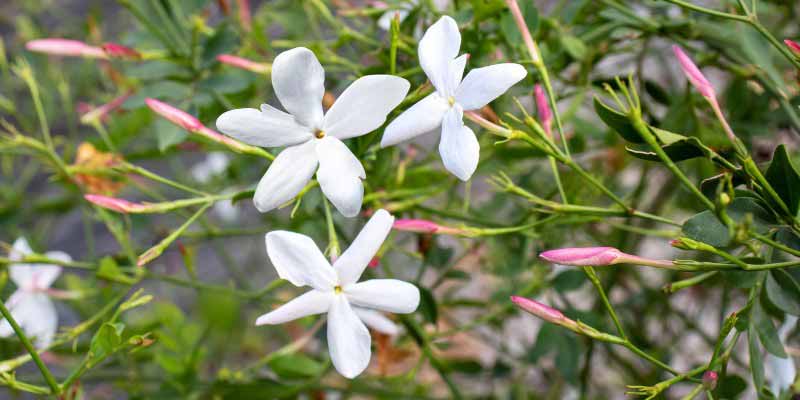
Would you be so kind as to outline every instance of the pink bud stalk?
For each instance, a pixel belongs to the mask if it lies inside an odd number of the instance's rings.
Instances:
[[[519,296],[511,296],[511,301],[523,310],[533,315],[538,317],[547,322],[567,327],[574,330],[578,329],[578,325],[575,321],[570,319],[565,316],[558,310],[537,301],[527,298]]]
[[[76,40],[57,38],[44,38],[30,41],[26,43],[26,48],[30,51],[54,55],[63,56],[94,58],[99,58],[104,59],[108,56],[102,48],[91,46],[83,42]]]
[[[222,63],[238,68],[261,74],[268,74],[271,70],[271,65],[266,63],[260,63],[240,57],[228,54],[222,54],[217,56],[217,60]]]
[[[737,138],[723,114],[716,98],[715,90],[709,81],[705,77],[696,65],[679,46],[673,45],[672,49],[681,66],[684,73],[690,82],[701,94],[708,101],[722,125],[729,139],[732,143],[737,144]]]
[[[552,138],[552,122],[553,116],[548,101],[547,97],[541,85],[535,85],[534,91],[537,109],[537,114],[547,135]]]
[[[98,206],[114,211],[125,214],[130,213],[140,213],[147,210],[147,206],[143,204],[131,202],[126,200],[117,198],[100,195],[91,194],[87,194],[83,197],[88,201]]]
[[[251,10],[249,0],[237,0],[238,12],[239,19],[242,26],[246,31],[250,31],[252,24]]]
[[[187,113],[168,104],[152,98],[148,98],[144,101],[150,109],[176,125],[191,132],[197,132],[205,126],[195,117]]]
[[[468,234],[464,230],[440,225],[428,220],[418,219],[399,219],[394,222],[393,227],[394,229],[402,231],[424,233],[452,235],[461,235]]]
[[[464,116],[477,124],[487,130],[499,136],[507,138],[511,138],[513,132],[506,128],[498,125],[484,118],[478,113],[474,111],[465,111]]]
[[[120,107],[131,95],[130,92],[120,96],[105,104],[96,108],[92,109],[85,113],[80,118],[80,122],[84,124],[89,124],[93,122],[99,121],[106,117],[110,113]]]
[[[785,39],[784,42],[794,54],[796,57],[800,58],[800,43],[798,43],[794,41],[789,39]]]
[[[109,57],[113,58],[130,59],[135,60],[139,60],[143,57],[138,51],[132,48],[115,43],[109,42],[103,44],[102,48]]]
[[[524,42],[534,64],[537,64],[541,63],[541,59],[538,48],[533,40],[518,4],[516,0],[506,0],[506,3],[521,34]]]
[[[660,268],[675,269],[673,262],[668,260],[654,260],[624,253],[615,248],[609,247],[583,247],[581,248],[564,248],[542,252],[539,256],[544,259],[553,263],[562,265],[581,266],[606,266],[625,263],[649,266]]]

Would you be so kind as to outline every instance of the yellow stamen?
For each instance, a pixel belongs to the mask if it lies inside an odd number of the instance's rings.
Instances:
[[[334,287],[334,290],[335,294],[339,294],[343,291],[342,290],[341,286],[338,285]]]
[[[325,137],[326,133],[322,130],[317,130],[315,133],[316,138],[321,139]]]
[[[450,106],[453,106],[455,103],[456,102],[454,97],[452,96],[451,96],[448,98],[448,102]]]

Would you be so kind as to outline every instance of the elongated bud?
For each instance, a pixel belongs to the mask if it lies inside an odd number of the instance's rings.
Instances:
[[[577,323],[563,315],[560,311],[537,301],[527,298],[519,296],[511,296],[511,301],[523,310],[544,320],[551,323],[567,327],[571,329],[577,329]]]
[[[256,73],[267,74],[271,72],[271,65],[266,63],[260,63],[234,55],[226,54],[221,54],[217,56],[217,60],[222,63],[238,68]]]
[[[250,31],[252,25],[252,21],[250,4],[249,0],[237,0],[238,15],[241,24],[245,31]]]
[[[538,48],[533,40],[522,13],[516,0],[506,0],[507,5],[520,32],[524,42],[534,64],[538,64],[541,63],[541,57]]]
[[[88,124],[99,121],[106,117],[110,113],[121,106],[131,95],[131,93],[127,93],[114,99],[108,103],[93,109],[87,112],[80,117],[80,122],[84,124]]]
[[[798,43],[794,41],[789,39],[785,39],[784,42],[794,54],[796,57],[800,58],[800,43]]]
[[[456,235],[466,233],[460,229],[440,225],[428,220],[418,219],[396,219],[393,225],[394,229],[402,231],[437,234],[447,234]]]
[[[551,128],[553,116],[549,105],[547,97],[541,85],[537,84],[534,89],[534,91],[537,109],[537,114],[545,131],[549,137],[553,137]]]
[[[702,95],[708,99],[715,98],[715,92],[714,88],[691,59],[685,53],[679,46],[673,45],[672,49],[681,66],[684,73],[692,84]]]
[[[131,202],[126,200],[107,196],[91,194],[87,194],[83,196],[88,201],[98,206],[121,213],[138,213],[146,210],[147,206],[143,204]]]
[[[718,376],[717,372],[708,370],[704,373],[702,377],[702,381],[704,389],[709,390],[713,390],[716,388],[718,381]]]
[[[83,42],[76,40],[57,38],[44,38],[30,41],[26,43],[26,48],[30,51],[54,55],[63,56],[94,58],[107,58],[107,55],[102,48],[91,46]]]
[[[183,111],[168,104],[152,98],[148,98],[144,101],[148,107],[155,112],[173,123],[191,132],[196,132],[203,128],[204,126],[197,118]]]
[[[108,56],[112,58],[116,58],[138,60],[142,58],[141,54],[136,50],[132,48],[115,43],[109,42],[103,44],[102,48]]]
[[[546,251],[541,253],[539,256],[544,259],[553,263],[564,265],[579,266],[606,266],[625,263],[649,266],[660,268],[672,269],[676,268],[672,261],[649,259],[625,253],[613,247],[582,247],[580,248],[565,248]]]

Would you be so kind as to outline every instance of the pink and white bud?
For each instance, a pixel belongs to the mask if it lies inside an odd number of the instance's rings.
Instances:
[[[716,101],[714,88],[691,59],[685,53],[679,46],[673,45],[672,49],[679,62],[684,73],[692,84],[702,95],[708,99],[713,99]]]
[[[625,253],[613,247],[584,247],[580,248],[564,248],[542,252],[539,256],[544,259],[553,263],[562,265],[581,266],[606,266],[625,263],[649,266],[668,269],[674,269],[675,267],[672,261],[649,259]]]
[[[548,322],[559,325],[575,325],[575,322],[566,317],[560,311],[534,300],[519,296],[511,296],[511,301],[523,310],[540,318]]]
[[[197,118],[187,113],[168,104],[152,98],[147,98],[145,101],[146,105],[153,111],[175,124],[191,132],[196,132],[203,128],[204,126]]]
[[[704,389],[709,390],[713,390],[716,388],[718,381],[718,373],[714,371],[709,370],[704,373],[702,377],[702,382]]]
[[[107,42],[102,45],[102,48],[109,57],[114,58],[129,59],[138,60],[142,58],[141,54],[136,50],[132,48],[115,43]]]
[[[83,196],[88,201],[98,206],[121,213],[138,213],[146,210],[147,206],[143,204],[131,202],[126,200],[107,196],[91,194],[87,194]]]
[[[222,63],[238,68],[246,70],[257,73],[268,74],[271,70],[271,65],[264,63],[260,63],[240,57],[228,54],[222,54],[217,56],[217,60]]]
[[[440,225],[428,220],[418,219],[396,219],[393,225],[394,229],[402,231],[423,233],[436,234],[459,235],[467,234],[464,230]]]
[[[794,54],[796,57],[800,58],[800,43],[798,43],[794,41],[789,39],[785,39],[784,42]]]
[[[102,48],[91,46],[83,42],[76,40],[57,38],[44,38],[30,41],[26,43],[26,48],[30,51],[54,55],[75,57],[98,58],[106,59],[107,55]]]
[[[541,85],[537,84],[534,88],[535,99],[537,108],[537,116],[539,117],[542,126],[548,136],[552,138],[552,124],[553,116],[548,101],[547,97]]]
[[[81,115],[80,119],[81,123],[88,124],[94,121],[100,121],[107,117],[112,112],[121,106],[131,95],[131,93],[126,93],[99,107],[89,110]]]

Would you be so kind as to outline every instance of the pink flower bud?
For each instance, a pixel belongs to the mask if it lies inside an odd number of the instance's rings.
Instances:
[[[131,202],[126,200],[117,198],[100,195],[91,194],[87,194],[83,197],[88,201],[98,206],[121,213],[137,213],[146,210],[147,206],[143,204]]]
[[[794,54],[796,57],[800,58],[800,43],[798,43],[794,41],[789,39],[785,39],[784,42],[790,49]]]
[[[380,257],[376,256],[372,258],[368,264],[368,267],[371,268],[377,268],[380,264]]]
[[[147,98],[145,102],[149,108],[171,122],[191,132],[197,132],[205,126],[195,117],[187,113],[168,104],[152,98]]]
[[[566,248],[546,251],[541,253],[540,257],[546,260],[557,264],[579,266],[603,266],[615,264],[620,257],[625,255],[616,248],[608,247],[588,247],[584,248]]]
[[[26,48],[30,51],[62,56],[67,56],[93,58],[107,58],[107,54],[101,48],[89,45],[83,42],[75,40],[58,38],[44,38],[30,41],[26,43]]]
[[[81,115],[80,119],[81,123],[87,124],[93,121],[97,121],[102,120],[110,113],[122,105],[131,95],[131,93],[126,93],[101,106],[87,111]]]
[[[467,235],[470,233],[462,229],[444,226],[435,223],[431,221],[420,219],[396,219],[392,227],[397,230],[403,231],[435,234],[458,235]]]
[[[247,32],[251,29],[252,23],[251,10],[249,0],[237,0],[238,12],[239,19],[242,26]]]
[[[511,301],[523,310],[536,316],[548,322],[560,325],[562,325],[571,320],[564,316],[560,311],[534,300],[519,296],[511,296]]]
[[[102,45],[102,48],[108,56],[114,58],[131,59],[138,60],[142,58],[140,53],[136,50],[119,44],[109,42]]]
[[[705,77],[695,64],[684,52],[679,46],[673,45],[672,49],[679,62],[684,73],[695,88],[705,97],[710,100],[716,101],[715,96],[715,91],[712,85]]]
[[[269,64],[256,62],[240,57],[228,54],[222,54],[217,56],[217,60],[222,63],[238,68],[246,70],[257,73],[261,73],[265,74],[271,72],[271,67]]]
[[[537,114],[539,118],[544,129],[548,136],[552,137],[552,120],[553,116],[549,105],[547,97],[541,85],[537,84],[534,89],[534,91],[537,109]]]
[[[703,374],[702,379],[703,387],[707,390],[713,390],[716,388],[718,381],[718,372],[708,370]]]

